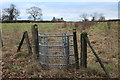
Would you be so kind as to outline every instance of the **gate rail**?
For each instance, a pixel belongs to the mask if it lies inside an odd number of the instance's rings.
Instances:
[[[39,57],[40,63],[46,65],[61,66],[67,66],[75,63],[74,56],[74,51],[69,49],[70,47],[71,49],[74,45],[73,46],[73,42],[70,41],[70,37],[72,40],[73,35],[72,34],[58,33],[46,33],[44,34],[38,34],[39,42]],[[57,57],[58,61],[53,61],[56,60]],[[55,49],[59,48],[58,49],[58,50]],[[51,39],[53,40],[48,40]],[[72,58],[70,57],[73,56]],[[52,51],[52,53],[50,52]],[[52,50],[51,49],[52,47]],[[62,60],[64,61],[61,61]]]

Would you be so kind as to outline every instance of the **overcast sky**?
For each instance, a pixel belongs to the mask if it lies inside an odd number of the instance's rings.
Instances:
[[[79,15],[80,16],[83,13],[87,13],[89,15],[93,14],[95,12],[99,13],[103,13],[107,20],[108,19],[117,19],[118,17],[118,0],[100,0],[99,2],[94,0],[92,0],[88,2],[88,0],[81,1],[77,0],[74,0],[74,3],[73,0],[69,0],[69,3],[68,0],[62,0],[58,1],[52,0],[50,1],[44,0],[44,2],[41,0],[42,1],[34,0],[25,0],[27,1],[23,0],[2,0],[2,1],[0,0],[1,9],[8,8],[9,8],[9,7],[11,3],[16,5],[16,8],[20,10],[21,14],[20,13],[19,19],[27,19],[28,17],[28,15],[26,13],[26,9],[31,8],[29,7],[35,6],[40,7],[42,9],[43,17],[42,15],[43,20],[50,20],[54,17],[60,18],[62,17],[65,19],[63,20],[72,21],[79,21],[80,19]],[[90,17],[89,19],[91,19]]]

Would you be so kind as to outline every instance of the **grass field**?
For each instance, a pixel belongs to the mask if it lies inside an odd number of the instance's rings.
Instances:
[[[105,73],[104,72],[97,61],[96,60],[96,59],[89,47],[88,48],[88,68],[83,70],[82,69],[76,70],[74,67],[66,69],[66,68],[55,67],[48,69],[43,69],[39,62],[35,57],[37,55],[29,55],[27,52],[27,47],[25,43],[24,44],[22,47],[21,52],[17,52],[17,48],[20,41],[22,37],[24,31],[28,31],[31,44],[32,44],[31,35],[31,27],[34,23],[3,23],[2,26],[2,34],[4,46],[3,46],[2,50],[3,58],[2,56],[3,64],[2,62],[3,70],[3,77],[6,78],[98,78],[105,77]],[[80,33],[83,32],[87,32],[92,45],[104,64],[107,69],[109,73],[112,78],[117,78],[119,73],[118,70],[118,27],[117,23],[113,22],[109,23],[105,23],[105,22],[91,24],[86,22],[87,23],[78,23],[78,27],[76,27],[77,31],[78,46],[79,52],[79,57],[80,55]],[[74,23],[36,23],[38,25],[39,29],[39,33],[72,33],[72,31],[74,27]]]

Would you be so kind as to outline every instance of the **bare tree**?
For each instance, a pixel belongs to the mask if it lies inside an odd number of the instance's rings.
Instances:
[[[82,21],[88,21],[88,17],[87,19],[88,14],[84,13],[79,16],[84,20]]]
[[[3,9],[2,14],[2,20],[7,20],[12,21],[13,20],[17,20],[18,15],[19,17],[20,11],[14,7],[16,7],[13,3],[12,5],[11,3],[10,8]]]
[[[93,12],[95,13],[91,14],[92,18],[92,21],[97,21],[98,19],[98,13],[97,12]]]
[[[34,6],[28,9],[26,9],[27,13],[28,15],[29,13],[29,17],[27,18],[33,18],[35,20],[33,21],[40,20],[41,20],[42,12],[41,8]]]
[[[100,13],[100,14],[96,12],[91,15],[92,17],[92,21],[99,21],[97,20],[101,21],[105,20],[105,16],[103,16],[103,13]]]
[[[105,19],[105,17],[102,12],[100,15],[99,13],[99,21],[104,21]]]
[[[105,17],[104,16],[100,16],[99,21],[105,21]]]

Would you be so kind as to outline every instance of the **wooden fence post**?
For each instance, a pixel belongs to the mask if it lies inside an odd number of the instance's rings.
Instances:
[[[90,41],[89,40],[87,36],[85,39],[86,40],[88,44],[95,56],[97,60],[100,64],[100,65],[106,74],[109,79],[110,77],[110,76],[107,70],[104,66],[101,60],[98,56],[95,51],[91,45]]]
[[[81,33],[81,58],[80,56],[81,63],[80,64],[82,68],[87,68],[87,43],[85,39],[86,36],[87,38],[87,34],[88,33],[85,32]]]
[[[0,31],[0,47],[3,47],[3,43],[2,36],[2,31]]]
[[[28,53],[31,54],[32,54],[32,50],[29,39],[28,34],[27,30],[26,32],[25,30],[25,38],[28,49]]]
[[[38,54],[37,55],[38,58],[39,56],[39,49],[38,36],[38,25],[36,24],[34,24],[31,29],[32,29],[32,36],[34,48],[34,53]]]
[[[17,52],[19,52],[21,48],[25,38],[26,42],[28,49],[28,53],[32,54],[32,50],[29,39],[27,31],[26,30],[23,34],[22,39],[20,42],[18,47]]]
[[[79,62],[78,53],[77,42],[76,29],[73,29],[73,38],[74,48],[75,60],[76,69],[79,69]]]
[[[22,39],[19,44],[17,51],[18,52],[19,52],[21,48],[24,41],[25,36],[25,32],[24,31],[22,38]]]
[[[67,41],[66,46],[67,44],[66,51],[66,58],[67,68],[70,62],[69,59],[69,36],[65,37],[67,38]]]

